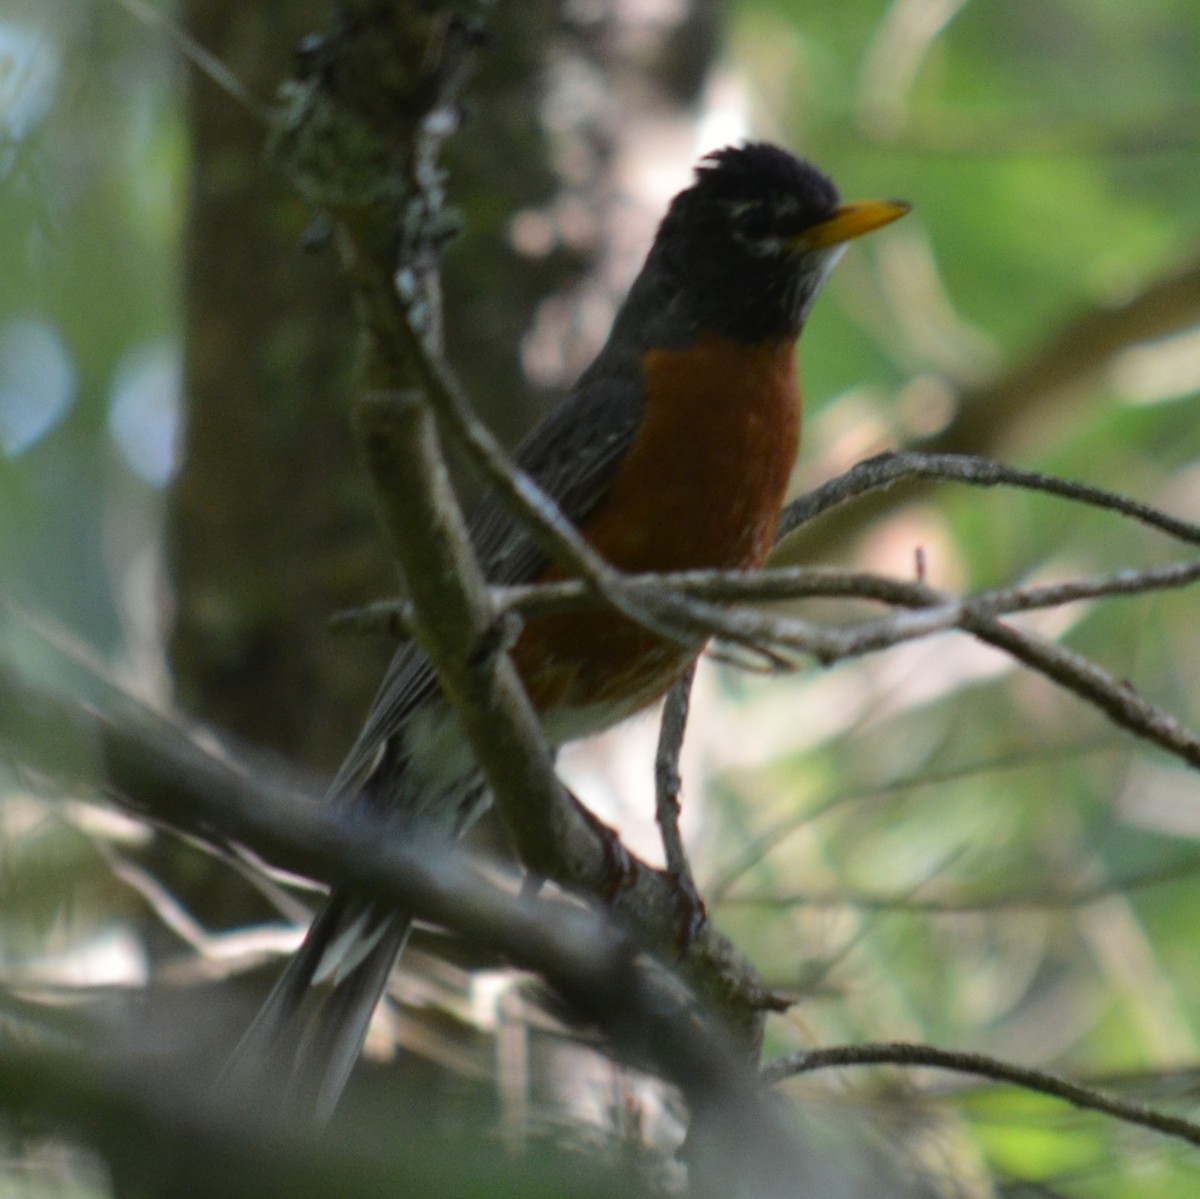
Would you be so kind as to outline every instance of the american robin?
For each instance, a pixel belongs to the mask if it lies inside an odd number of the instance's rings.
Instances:
[[[636,571],[760,567],[769,554],[798,446],[801,400],[795,373],[795,344],[813,300],[849,240],[897,219],[908,205],[890,201],[843,205],[828,177],[782,149],[762,143],[715,151],[700,161],[693,184],[674,198],[603,348],[569,394],[519,445],[515,461],[549,493],[597,551],[618,569]],[[240,1045],[225,1079],[257,1080],[274,1068],[319,1120],[329,1115],[359,1053],[368,1021],[409,932],[410,918],[335,889]],[[377,811],[402,835],[405,825],[462,833],[489,801],[471,754],[422,651],[410,644],[395,655],[360,735],[330,787],[330,801]],[[613,611],[548,615],[527,624],[512,653],[551,745],[597,733],[645,707],[667,691],[703,647],[669,641]],[[474,543],[489,579],[505,585],[550,579],[557,573],[521,526],[494,499],[485,499],[470,524]]]

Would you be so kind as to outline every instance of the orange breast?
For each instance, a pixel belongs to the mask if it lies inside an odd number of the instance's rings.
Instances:
[[[652,350],[642,358],[647,403],[642,426],[604,501],[582,529],[589,542],[612,564],[627,572],[759,567],[769,555],[798,446],[800,407],[792,339],[752,347],[718,337],[704,337],[683,350]],[[562,709],[568,736],[577,736],[614,723],[658,698],[680,676],[696,652],[661,639],[614,613],[594,611],[546,617],[530,623],[514,648],[515,659],[536,706],[546,714]],[[562,577],[554,568],[543,579]]]

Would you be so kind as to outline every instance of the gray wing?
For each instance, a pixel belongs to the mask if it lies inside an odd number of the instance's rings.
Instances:
[[[557,503],[562,512],[576,525],[584,521],[608,493],[641,421],[640,378],[605,378],[579,388],[553,410],[518,446],[513,460]],[[507,586],[532,581],[546,566],[547,560],[520,523],[513,520],[505,506],[493,495],[486,496],[470,520],[471,538],[489,581]]]
[[[639,380],[609,377],[580,387],[551,411],[516,449],[514,460],[551,496],[574,524],[585,520],[609,490],[642,417]],[[403,727],[411,712],[437,692],[436,677],[426,656],[414,642],[407,642],[393,657],[360,733],[329,788],[330,799],[352,796],[373,772],[388,741]],[[531,581],[546,567],[547,559],[525,530],[493,495],[484,498],[468,524],[471,538],[489,581],[509,585]]]

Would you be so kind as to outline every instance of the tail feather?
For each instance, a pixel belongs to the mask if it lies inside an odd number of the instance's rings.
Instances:
[[[289,1116],[321,1125],[327,1122],[358,1058],[372,1014],[412,928],[407,914],[376,909],[356,897],[335,892],[317,915],[304,940],[232,1054],[216,1084],[219,1099],[231,1102],[252,1102],[268,1088],[282,1096]]]
[[[282,1096],[282,1114],[291,1121],[322,1124],[328,1120],[358,1058],[373,1010],[410,933],[411,916],[336,889],[315,918],[306,936],[227,1063],[216,1085],[219,1103],[253,1105]],[[489,793],[460,740],[455,716],[443,702],[428,699],[426,684],[436,696],[436,684],[425,660],[402,650],[390,669],[368,723],[330,789],[330,800],[390,818],[394,832],[411,824],[458,837],[487,808]],[[418,768],[408,777],[416,753]]]

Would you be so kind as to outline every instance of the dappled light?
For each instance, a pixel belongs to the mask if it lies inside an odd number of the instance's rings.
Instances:
[[[1199,1161],[1200,978],[1191,919],[1200,897],[1200,649],[1195,638],[1200,496],[1199,8],[1192,2],[898,0],[496,4],[484,18],[398,4],[381,60],[363,4],[79,2],[13,5],[0,19],[0,470],[0,1194],[11,1174],[23,1195],[335,1193],[424,1194],[780,1196],[1113,1199],[1190,1195]],[[773,143],[829,172],[845,202],[877,200],[878,231],[852,241],[812,309],[748,292],[738,268],[817,249],[843,208],[786,226],[793,200],[740,195],[723,210],[732,267],[713,285],[715,234],[670,242],[632,333],[587,377],[640,391],[635,422],[556,425],[571,461],[516,446],[593,363],[672,203],[704,153],[748,139]],[[313,971],[316,988],[384,961],[337,1084],[316,1088],[324,1133],[305,1124],[302,1070],[224,1066],[298,949],[330,886],[347,902]],[[607,447],[653,427],[657,457],[636,480],[663,501],[652,519],[602,522],[580,497],[615,468]],[[799,325],[800,451],[789,480],[777,439]],[[614,702],[630,644],[669,665]],[[764,572],[746,576],[771,540],[756,488],[790,505]],[[607,652],[548,682],[586,629],[602,631]],[[748,377],[779,388],[780,403],[742,419]],[[755,551],[708,552],[704,533],[743,537],[756,518]],[[645,416],[654,386],[685,418],[669,430]],[[735,489],[714,473],[743,444],[757,446]],[[400,655],[372,708],[388,659],[414,635],[438,671]],[[706,319],[745,310],[778,324],[732,323],[713,338]],[[711,636],[688,690],[657,701]],[[693,274],[717,300],[685,310]],[[552,687],[587,698],[553,714]],[[815,295],[834,258],[802,278]]]

